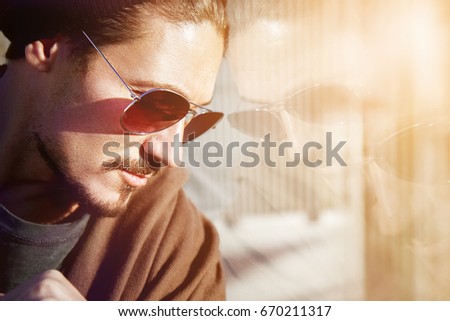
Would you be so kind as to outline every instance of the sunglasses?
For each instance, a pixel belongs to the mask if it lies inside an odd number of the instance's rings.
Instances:
[[[269,104],[260,104],[247,101],[243,102],[240,107],[243,111],[236,112],[232,113],[227,116],[229,122],[232,127],[253,138],[262,140],[266,134],[271,134],[271,138],[275,140],[283,140],[287,138],[287,134],[284,123],[281,116],[281,112],[286,112],[295,118],[307,123],[322,125],[330,125],[335,124],[344,125],[349,123],[351,115],[360,108],[360,98],[352,88],[331,83],[322,83],[308,87],[297,92],[282,100]]]
[[[368,104],[378,104],[372,101],[363,102],[362,98],[351,88],[331,83],[323,83],[306,88],[297,92],[285,99],[271,104],[265,105],[250,103],[240,107],[248,110],[232,113],[227,116],[232,127],[253,138],[262,139],[268,132],[274,140],[283,140],[287,138],[287,133],[280,113],[285,112],[294,118],[306,123],[327,127],[328,126],[349,126],[363,119],[353,116],[361,113],[363,107],[372,108],[377,108]],[[404,128],[375,144],[371,153],[365,160],[369,162],[373,161],[383,169],[399,178],[414,183],[437,186],[450,186],[450,115],[442,115],[440,120],[436,121],[418,123]]]
[[[406,181],[427,185],[442,186],[450,187],[450,119],[443,116],[440,120],[432,122],[426,122],[418,123],[403,129],[391,135],[375,145],[373,160],[384,170]]]
[[[155,133],[161,131],[174,125],[184,119],[185,122],[183,138],[182,142],[186,143],[199,137],[210,129],[215,127],[219,121],[223,118],[223,113],[211,111],[203,106],[198,105],[189,101],[180,94],[172,90],[160,88],[151,89],[139,95],[135,93],[131,87],[127,84],[106,57],[90,38],[86,32],[82,31],[84,35],[91,44],[120,80],[130,93],[132,101],[124,110],[120,119],[120,125],[125,132],[135,135],[143,135]]]

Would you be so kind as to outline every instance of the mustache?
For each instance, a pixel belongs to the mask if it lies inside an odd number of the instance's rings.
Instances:
[[[151,175],[155,175],[159,173],[162,167],[157,165],[162,165],[156,163],[153,165],[141,158],[139,159],[124,158],[124,159],[117,158],[106,161],[105,160],[102,164],[103,169],[106,171],[121,170],[126,171],[132,174],[146,176]]]

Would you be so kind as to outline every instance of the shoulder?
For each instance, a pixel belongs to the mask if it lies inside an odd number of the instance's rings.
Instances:
[[[182,187],[188,175],[179,169],[162,173],[131,199],[129,209],[118,218],[96,218],[91,221],[82,241],[65,268],[66,275],[89,300],[221,300],[225,298],[224,281],[220,261],[218,236],[214,227],[195,207],[187,198]]]
[[[161,300],[219,300],[225,298],[224,289],[224,283],[220,261],[219,246],[219,237],[212,223],[201,213],[197,209],[187,197],[182,188],[183,184],[188,176],[185,172],[177,169],[173,171],[169,170],[159,180],[155,180],[155,184],[149,184],[147,193],[141,193],[135,198],[128,214],[134,222],[126,225],[122,232],[127,237],[139,230],[139,235],[133,236],[141,243],[138,248],[140,252],[136,259],[135,265],[141,268],[133,273],[142,273],[142,269],[149,271],[138,299]]]

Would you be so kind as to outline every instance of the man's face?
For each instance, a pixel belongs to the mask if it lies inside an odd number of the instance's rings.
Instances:
[[[370,10],[357,1],[345,1],[339,4],[331,3],[317,15],[303,16],[290,20],[257,19],[247,27],[231,37],[227,54],[236,84],[243,99],[266,104],[282,100],[297,91],[310,87],[331,84],[350,89],[355,93],[355,99],[348,99],[355,105],[333,103],[334,96],[318,95],[310,99],[299,100],[300,104],[294,106],[298,111],[309,110],[312,119],[304,119],[286,110],[277,110],[277,115],[281,121],[288,141],[292,141],[301,153],[301,146],[310,141],[318,142],[325,146],[325,132],[332,132],[334,142],[347,141],[340,154],[349,167],[328,168],[324,171],[312,170],[329,182],[335,193],[347,193],[341,178],[358,173],[357,166],[372,158],[375,147],[385,138],[404,128],[426,120],[424,116],[437,119],[448,113],[448,55],[448,31],[439,14],[438,2],[400,2],[385,6],[374,1]],[[404,185],[411,189],[416,187],[407,182],[386,185],[388,180],[374,177],[371,185],[383,209],[380,213],[396,213],[396,215],[380,215],[380,224],[391,233],[397,232],[409,222],[397,209],[410,202],[413,194]],[[448,167],[444,158],[443,163],[425,166],[411,162],[412,157],[404,160],[403,167],[414,166],[414,172],[425,172],[431,168],[431,174],[444,175]],[[427,148],[422,148],[420,141],[412,135],[410,143],[422,158],[426,151],[430,150],[432,155],[441,148],[440,142],[445,137],[437,132],[435,138]],[[423,214],[416,210],[404,210],[409,217]],[[448,212],[448,206],[442,206],[434,211],[442,213]],[[391,191],[386,198],[381,196],[386,189]],[[382,170],[383,176],[396,175]],[[349,170],[349,174],[343,175],[341,170]],[[373,161],[370,166],[379,167]],[[438,168],[445,170],[437,173]],[[445,151],[449,149],[442,144]]]
[[[343,18],[347,25],[334,21],[324,22],[317,13],[308,16],[283,20],[257,20],[235,36],[231,38],[227,55],[240,95],[242,99],[260,103],[262,106],[275,102],[279,102],[299,91],[312,92],[296,99],[297,103],[286,105],[280,103],[280,107],[295,108],[301,114],[310,113],[310,119],[304,119],[284,109],[279,110],[277,116],[282,124],[287,140],[292,142],[300,151],[305,142],[316,141],[324,145],[325,131],[333,131],[335,140],[345,140],[345,135],[340,124],[343,119],[348,126],[348,119],[357,118],[357,106],[350,107],[343,105],[337,97],[347,97],[341,100],[354,102],[352,88],[361,86],[370,70],[368,55],[368,48],[364,47],[357,29],[358,19]],[[333,87],[334,97],[328,97]],[[316,86],[318,90],[306,90]],[[335,122],[333,117],[341,118]],[[345,116],[341,114],[351,112]]]
[[[390,2],[349,0],[337,2],[329,1],[330,8],[323,11],[319,17],[300,17],[294,21],[257,20],[246,29],[231,37],[227,55],[241,98],[266,104],[282,100],[292,93],[312,85],[331,83],[355,89],[357,96],[355,109],[345,105],[328,103],[334,97],[318,96],[311,105],[301,103],[314,101],[306,98],[294,107],[323,117],[324,122],[318,117],[309,122],[284,110],[277,113],[287,133],[287,140],[301,145],[310,140],[321,142],[326,131],[333,132],[333,140],[346,140],[342,155],[349,167],[309,169],[298,166],[298,177],[294,187],[286,177],[282,183],[275,184],[260,172],[255,175],[262,182],[269,181],[271,185],[264,197],[268,198],[279,191],[278,186],[292,186],[291,198],[307,195],[305,203],[313,203],[313,209],[324,205],[331,196],[338,195],[331,205],[338,210],[341,203],[345,205],[345,258],[356,259],[358,267],[368,266],[366,279],[369,298],[403,298],[413,283],[415,299],[448,299],[450,279],[448,275],[450,240],[450,185],[442,181],[449,178],[450,169],[449,90],[449,49],[448,10],[443,10],[444,1],[394,1]],[[275,176],[283,174],[283,168],[278,168]],[[360,244],[365,244],[366,251],[362,254]],[[367,259],[366,264],[361,264],[360,257]],[[306,7],[316,1],[305,1]],[[278,198],[282,200],[285,194],[279,193]],[[381,239],[380,234],[390,236]],[[346,271],[351,263],[346,263]]]
[[[63,45],[46,84],[44,94],[36,104],[37,108],[31,126],[34,137],[39,143],[39,156],[54,168],[54,173],[62,177],[64,184],[68,184],[91,206],[105,210],[111,215],[125,208],[130,191],[145,184],[147,179],[144,175],[156,173],[143,162],[143,157],[169,165],[174,165],[174,156],[170,144],[178,133],[182,137],[183,121],[157,133],[142,136],[124,135],[119,120],[124,109],[131,101],[129,92],[99,55],[93,55],[83,73],[78,72],[67,49]],[[223,49],[223,39],[211,24],[183,24],[178,26],[159,19],[148,19],[143,26],[144,36],[123,43],[102,47],[102,51],[126,82],[138,94],[153,88],[174,88],[191,102],[201,105],[211,100],[216,75],[221,61]],[[120,156],[120,163],[115,166],[104,166],[116,160]]]
[[[231,36],[227,54],[233,76],[242,99],[258,103],[262,106],[285,99],[295,92],[314,86],[323,84],[325,94],[326,84],[335,84],[344,91],[345,86],[351,87],[357,85],[367,71],[362,59],[365,49],[361,44],[359,35],[351,28],[352,20],[347,28],[332,26],[324,27],[316,16],[306,17],[286,20],[257,19],[247,27]],[[279,179],[289,173],[288,177],[295,175],[297,184],[301,190],[305,190],[314,195],[315,203],[305,200],[301,206],[317,208],[305,208],[309,212],[319,212],[331,206],[338,208],[342,206],[346,191],[341,188],[342,168],[334,164],[333,172],[315,168],[310,170],[301,164],[295,168],[285,169],[283,164],[295,158],[290,152],[304,154],[301,147],[308,142],[317,142],[326,147],[326,131],[332,132],[334,145],[348,137],[347,126],[332,126],[332,115],[340,115],[342,104],[333,104],[332,99],[328,99],[328,112],[315,109],[316,106],[324,106],[316,99],[304,98],[305,101],[315,101],[314,106],[294,105],[301,110],[307,109],[326,119],[322,122],[319,116],[313,123],[294,116],[285,110],[277,110],[276,115],[281,123],[286,140],[293,143],[294,148],[287,149],[286,153],[278,159],[279,165],[273,175]],[[319,157],[325,165],[324,148],[320,151],[312,148],[308,159],[314,161]],[[340,153],[344,161],[348,162],[348,142],[342,149]],[[353,144],[357,148],[351,150],[360,150],[360,141],[356,140]],[[347,118],[357,118],[358,114],[345,116]],[[291,198],[300,198],[296,193]],[[274,198],[283,199],[282,195]],[[327,98],[322,95],[319,100]],[[284,107],[283,102],[278,105]]]

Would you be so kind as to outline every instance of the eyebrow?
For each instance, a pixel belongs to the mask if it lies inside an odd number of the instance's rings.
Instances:
[[[208,105],[212,103],[212,98],[208,101],[200,103],[194,102],[189,99],[187,94],[185,91],[178,87],[174,85],[165,83],[149,81],[144,81],[132,80],[128,82],[128,83],[132,90],[138,92],[143,92],[156,88],[168,89],[173,91],[179,94],[185,98],[190,102],[195,103],[195,104],[203,107]]]
[[[195,103],[189,100],[187,94],[181,89],[175,86],[169,84],[153,82],[149,81],[144,82],[136,80],[132,81],[125,81],[115,68],[103,53],[95,44],[85,31],[81,31],[84,35],[91,44],[102,58],[109,66],[119,79],[125,85],[129,91],[135,91],[134,87],[130,84],[134,84],[136,87],[153,89],[158,88],[163,88],[171,90],[181,95],[191,103],[197,106],[202,107],[208,106],[211,102],[212,98],[208,101],[204,103]]]

